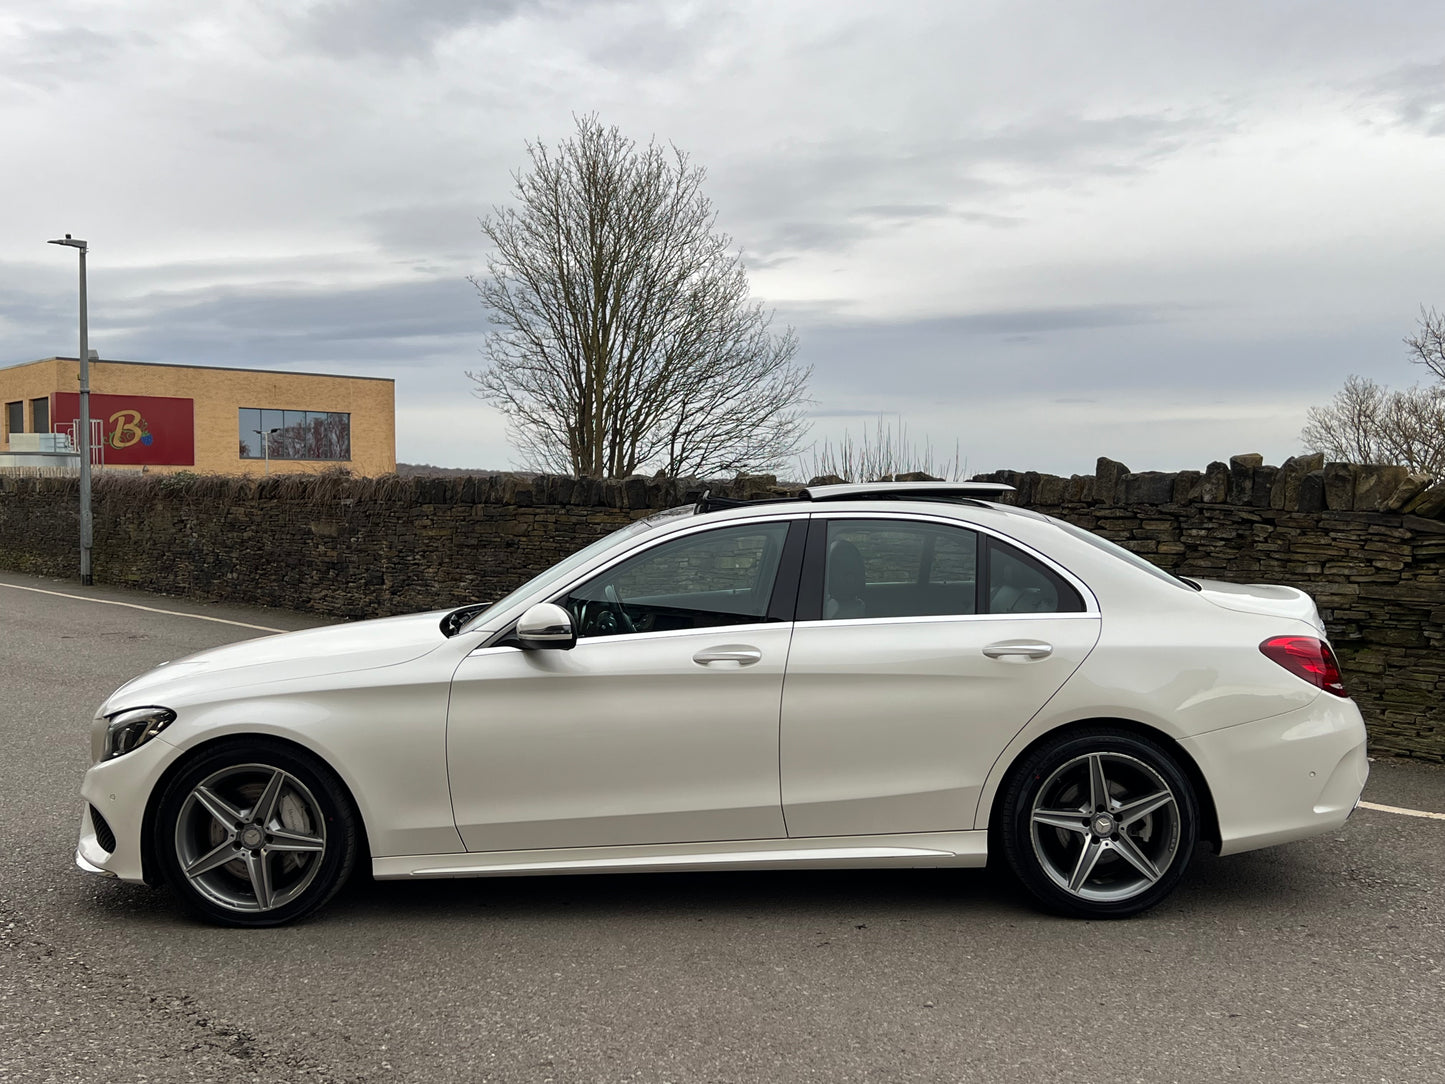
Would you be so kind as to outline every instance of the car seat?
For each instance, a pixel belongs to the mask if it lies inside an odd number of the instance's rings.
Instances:
[[[1057,594],[1040,574],[1019,561],[1007,558],[995,552],[992,563],[990,613],[1015,613],[1052,612],[1057,609]]]
[[[861,553],[853,543],[839,539],[830,545],[827,553],[825,598],[823,615],[825,619],[846,619],[867,617],[864,597],[866,586],[866,569]]]

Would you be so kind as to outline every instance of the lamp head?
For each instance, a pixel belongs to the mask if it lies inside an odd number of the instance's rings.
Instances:
[[[87,248],[87,242],[83,240],[73,239],[71,234],[67,233],[63,239],[57,239],[48,241],[47,243],[76,248],[85,251]]]

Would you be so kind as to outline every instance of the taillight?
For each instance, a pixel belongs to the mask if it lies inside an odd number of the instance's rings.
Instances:
[[[1328,644],[1318,638],[1299,636],[1282,636],[1269,639],[1259,645],[1263,654],[1295,675],[1325,691],[1344,698],[1348,698],[1336,660]]]

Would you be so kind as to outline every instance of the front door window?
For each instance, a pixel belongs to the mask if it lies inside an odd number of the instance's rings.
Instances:
[[[776,521],[717,529],[666,542],[610,568],[570,592],[561,602],[571,615],[580,638],[639,632],[676,631],[766,621],[788,530],[787,522]]]

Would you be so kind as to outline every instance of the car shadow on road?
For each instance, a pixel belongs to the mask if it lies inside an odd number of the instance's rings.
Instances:
[[[429,881],[359,881],[331,907],[332,913],[405,912],[417,918],[424,911],[444,917],[484,910],[496,918],[583,915],[609,919],[662,914],[728,916],[760,913],[801,914],[845,907],[923,913],[996,904],[1009,898],[1013,884],[1005,877],[983,870],[900,869],[648,873],[452,879]]]
[[[410,924],[485,917],[501,921],[571,918],[583,921],[654,921],[660,916],[712,920],[765,914],[783,921],[837,918],[840,913],[885,915],[902,920],[950,920],[962,915],[977,923],[1071,921],[1042,911],[1007,871],[991,869],[862,869],[848,870],[712,872],[465,879],[419,882],[359,880],[327,909],[335,920],[364,922],[381,915],[402,916]],[[1220,912],[1310,905],[1331,883],[1307,861],[1270,851],[1221,859],[1211,853],[1199,854],[1180,887],[1152,914],[1207,917]]]
[[[657,922],[660,918],[720,920],[766,915],[782,920],[834,919],[845,913],[930,921],[965,914],[973,921],[1066,921],[1040,911],[1007,871],[991,869],[904,869],[683,872],[375,881],[359,874],[313,921],[361,925],[402,922],[412,927],[484,919],[499,921]],[[1207,851],[1197,854],[1182,884],[1151,915],[1206,918],[1222,912],[1310,906],[1342,890],[1340,880],[1311,857],[1309,845],[1298,845],[1220,858]],[[106,919],[161,926],[192,920],[168,890],[88,879],[78,882],[90,890],[81,905]]]

